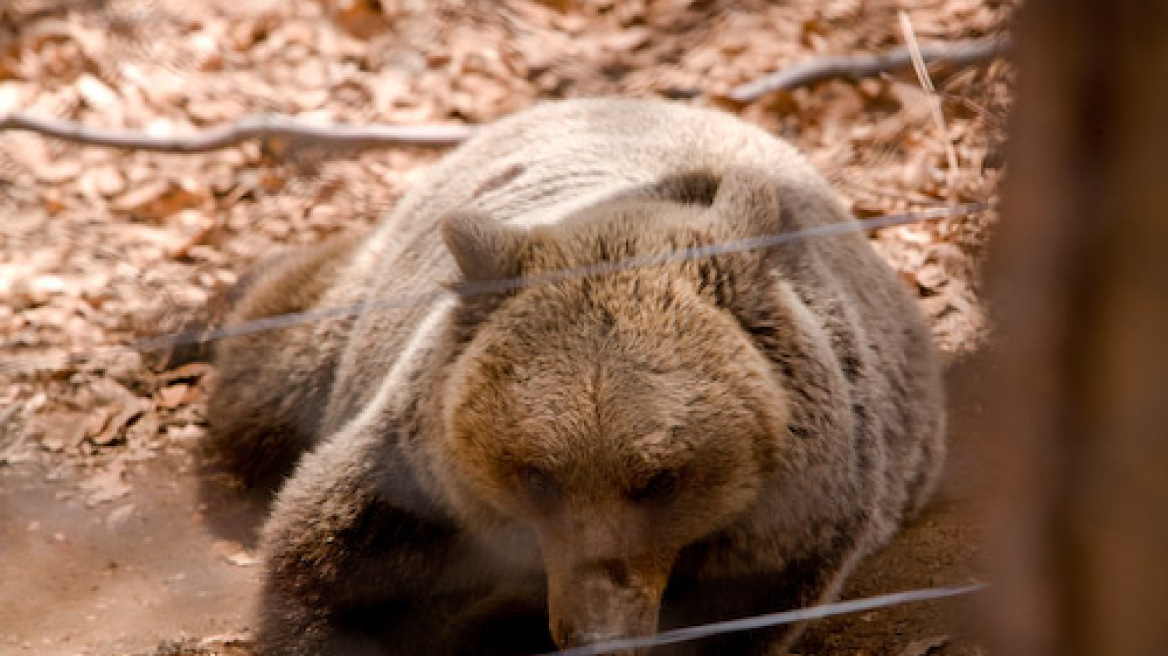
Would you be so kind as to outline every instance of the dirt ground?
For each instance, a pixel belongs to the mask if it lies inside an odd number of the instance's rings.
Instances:
[[[180,327],[190,311],[236,280],[249,262],[287,244],[309,243],[367,226],[386,210],[443,149],[398,147],[358,151],[301,143],[260,141],[193,156],[86,147],[29,133],[1,132],[0,142],[0,653],[93,654],[244,653],[257,569],[253,543],[261,512],[198,473],[193,453],[204,430],[203,400],[212,371],[200,364],[176,368],[124,345]],[[257,113],[286,113],[308,120],[404,124],[482,124],[543,99],[602,94],[653,96],[722,107],[793,141],[833,181],[860,218],[996,199],[1013,70],[1002,59],[965,68],[929,67],[936,94],[926,93],[912,71],[821,82],[738,104],[727,99],[729,89],[773,71],[823,55],[873,53],[904,44],[898,11],[903,10],[922,44],[1006,33],[1015,1],[792,0],[785,2],[701,0],[468,0],[323,0],[290,4],[273,0],[15,0],[0,6],[0,115],[10,112],[158,135],[183,135]],[[986,326],[978,295],[977,273],[997,213],[991,211],[877,231],[872,242],[915,291],[950,362],[953,455],[946,483],[924,516],[856,575],[844,598],[977,580],[976,483],[981,479],[976,447],[983,430],[977,393]],[[798,649],[803,654],[901,656],[985,654],[969,619],[974,601],[950,599],[816,623]]]

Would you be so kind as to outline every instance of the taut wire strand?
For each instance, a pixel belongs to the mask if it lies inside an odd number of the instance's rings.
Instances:
[[[538,656],[598,656],[611,653],[690,641],[722,634],[766,628],[916,602],[928,601],[976,593],[989,587],[985,582],[974,584],[913,590],[786,611],[665,631],[652,636],[612,640],[560,651],[545,653]]]
[[[459,283],[451,288],[389,297],[345,307],[323,308],[303,312],[271,316],[223,327],[158,335],[132,342],[128,347],[140,351],[150,351],[175,346],[204,343],[271,330],[293,327],[323,320],[347,318],[371,311],[409,307],[432,303],[452,292],[464,297],[505,292],[533,286],[553,283],[664,264],[775,247],[804,239],[898,226],[986,211],[994,206],[990,203],[980,202],[824,225],[788,233],[770,235],[677,250],[655,255],[642,256],[547,272],[535,276]]]

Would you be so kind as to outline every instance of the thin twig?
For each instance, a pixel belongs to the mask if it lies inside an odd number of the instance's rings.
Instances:
[[[898,14],[901,27],[911,57],[913,68],[920,84],[927,94],[931,112],[940,132],[944,144],[949,167],[947,181],[949,188],[953,188],[958,175],[959,164],[953,142],[944,114],[940,97],[936,93],[935,87],[929,74],[920,50],[911,21],[905,11],[900,10]]]
[[[799,87],[834,78],[861,78],[907,68],[912,65],[912,55],[909,48],[901,47],[876,55],[825,56],[798,63],[732,89],[728,95],[734,102],[749,103],[775,91]],[[992,36],[979,39],[947,43],[926,44],[919,49],[924,62],[945,62],[957,67],[969,66],[991,60],[1005,54],[1011,45],[1007,36]]]
[[[355,148],[392,145],[433,146],[448,146],[460,144],[474,134],[476,127],[457,125],[428,125],[406,126],[378,124],[356,125],[302,122],[286,116],[248,116],[227,125],[184,136],[154,136],[132,131],[95,128],[64,120],[36,118],[18,112],[0,116],[0,130],[26,130],[81,144],[169,153],[201,153],[226,148],[256,138],[277,138]]]
[[[1006,131],[1006,123],[1005,119],[995,114],[989,109],[966,96],[941,89],[937,90],[937,94],[945,101],[962,105],[968,110],[976,114],[992,127],[1000,132]]]
[[[246,116],[230,124],[183,136],[154,136],[132,131],[97,128],[64,120],[40,118],[15,112],[0,116],[0,130],[25,130],[81,144],[169,153],[202,153],[229,147],[257,138],[281,138],[340,147],[359,148],[398,145],[440,147],[457,145],[469,139],[478,128],[472,126],[450,125],[428,125],[406,126],[378,124],[356,125],[303,122],[287,116],[273,115]],[[913,56],[910,48],[900,48],[883,54],[823,57],[800,63],[735,88],[728,94],[732,100],[743,103],[750,102],[774,91],[807,85],[834,77],[864,77],[912,66]],[[1010,45],[1006,37],[994,36],[970,41],[927,45],[920,48],[920,58],[925,62],[944,61],[959,67],[979,63],[1002,55]]]

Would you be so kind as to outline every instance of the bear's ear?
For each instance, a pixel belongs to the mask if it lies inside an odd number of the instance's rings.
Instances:
[[[734,238],[752,238],[778,234],[781,230],[780,201],[776,182],[760,168],[729,168],[723,175],[713,201],[712,208],[720,225]]]
[[[477,211],[460,211],[448,215],[441,220],[439,228],[441,236],[464,278],[469,281],[482,281],[503,279],[518,275],[518,252],[522,239],[522,232],[504,225],[486,213]]]
[[[729,242],[773,236],[783,232],[778,183],[761,168],[733,167],[724,172],[709,211],[715,239]],[[767,300],[773,286],[765,283],[770,279],[772,270],[781,256],[781,248],[761,248],[715,257],[717,276],[710,287],[715,292],[717,302],[737,316],[743,325],[750,326],[758,309],[771,306]]]

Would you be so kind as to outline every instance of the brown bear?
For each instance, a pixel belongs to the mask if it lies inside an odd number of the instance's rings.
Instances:
[[[265,583],[259,608],[258,651],[266,655],[532,653],[811,604],[831,598],[858,560],[882,545],[928,497],[944,458],[943,401],[934,349],[911,296],[858,232],[797,240],[777,247],[562,276],[553,272],[854,220],[828,185],[791,146],[727,114],[657,101],[594,99],[544,104],[496,123],[444,159],[371,234],[272,262],[242,290],[233,319],[364,304],[362,314],[227,341],[216,355],[220,381],[209,406],[212,442],[241,476],[250,480],[287,475],[264,531]],[[779,628],[657,648],[653,654],[784,653],[799,631]],[[443,286],[450,292],[424,304],[386,302]],[[529,277],[538,284],[476,288],[476,282]]]

